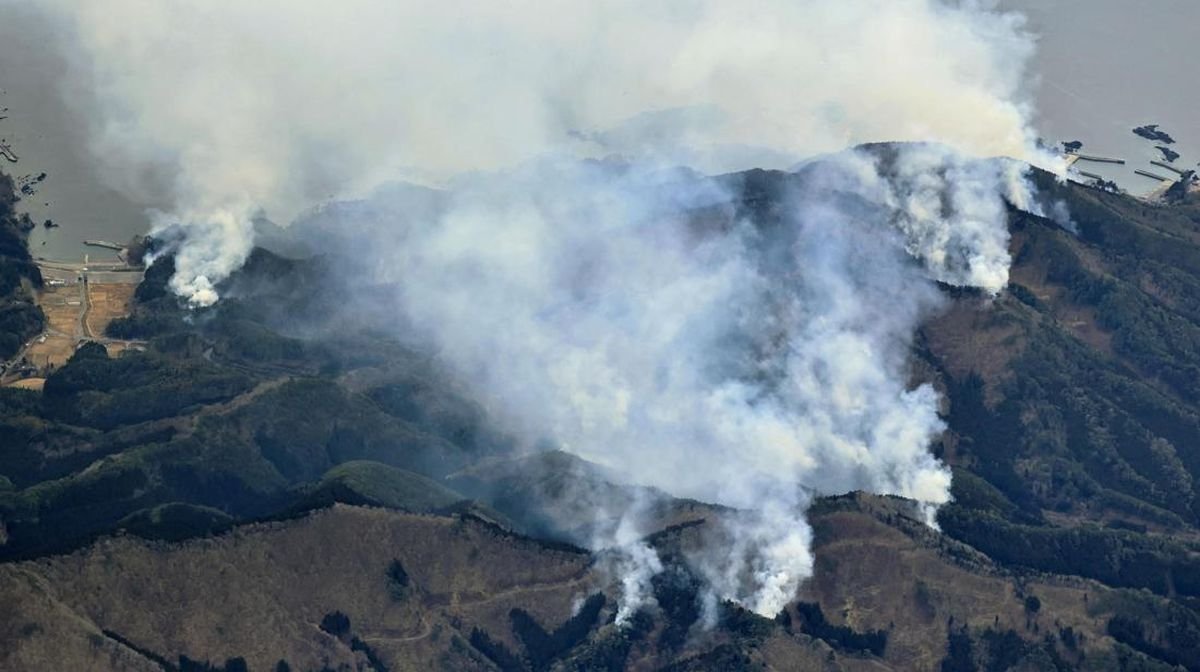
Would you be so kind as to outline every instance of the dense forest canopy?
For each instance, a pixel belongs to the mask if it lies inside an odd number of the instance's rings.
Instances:
[[[12,178],[0,171],[0,360],[6,360],[12,357],[27,340],[41,331],[44,326],[44,318],[40,309],[33,304],[31,291],[41,286],[42,280],[40,272],[34,264],[26,245],[28,233],[34,226],[28,215],[18,214],[15,207],[18,199]]]

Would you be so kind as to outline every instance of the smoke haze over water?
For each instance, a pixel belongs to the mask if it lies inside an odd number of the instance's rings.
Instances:
[[[914,329],[941,301],[933,280],[998,293],[1008,280],[1005,202],[1028,203],[1020,164],[986,156],[1038,160],[1020,84],[1033,44],[1017,16],[994,13],[971,1],[954,5],[926,0],[719,3],[715,1],[512,3],[109,2],[54,4],[72,39],[63,45],[75,69],[70,89],[94,108],[93,150],[115,175],[157,174],[171,208],[156,220],[181,232],[172,289],[198,307],[217,301],[214,285],[242,263],[253,244],[251,219],[260,213],[280,223],[333,199],[368,197],[370,222],[335,206],[310,213],[376,282],[396,283],[395,313],[466,379],[500,422],[529,445],[545,440],[669,493],[739,508],[727,531],[732,543],[698,558],[715,594],[769,615],[780,610],[811,570],[810,533],[802,513],[810,493],[858,489],[902,495],[934,507],[948,500],[950,472],[927,452],[942,427],[931,387],[906,388],[905,360]],[[709,174],[755,167],[780,168],[864,141],[938,141],[892,147],[887,153],[840,152],[801,165],[768,213],[738,206],[739,185],[670,167],[684,165]],[[660,567],[634,515],[591,543],[622,549],[623,615],[646,600],[647,577]],[[376,188],[400,179],[440,189]]]

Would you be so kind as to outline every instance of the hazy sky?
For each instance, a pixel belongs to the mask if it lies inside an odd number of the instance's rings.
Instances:
[[[1179,142],[1173,147],[1184,155],[1178,163],[1190,166],[1200,160],[1200,89],[1189,61],[1194,28],[1200,24],[1200,2],[1193,0],[1154,0],[1138,3],[1121,0],[1002,0],[1001,7],[1027,13],[1030,28],[1040,36],[1035,65],[1041,80],[1035,87],[1039,129],[1048,141],[1078,139],[1085,142],[1085,151],[1122,156],[1132,162],[1123,168],[1089,164],[1088,169],[1117,179],[1133,191],[1155,186],[1149,180],[1132,175],[1132,170],[1159,156],[1152,144],[1131,135],[1132,126],[1157,122]],[[31,241],[35,254],[73,257],[82,254],[81,240],[94,237],[123,240],[148,226],[142,204],[133,203],[105,185],[102,174],[89,157],[81,129],[86,109],[67,109],[59,85],[63,66],[50,46],[58,36],[25,5],[0,0],[0,108],[9,107],[0,123],[0,138],[10,141],[23,159],[16,166],[4,162],[0,167],[16,176],[47,171],[50,175],[39,195],[26,201],[37,221],[51,217],[63,226],[47,233],[39,228]]]

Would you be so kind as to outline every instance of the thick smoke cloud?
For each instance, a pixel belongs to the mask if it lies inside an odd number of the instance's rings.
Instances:
[[[804,509],[811,492],[838,493],[856,489],[901,495],[935,508],[949,498],[950,472],[927,452],[931,440],[943,430],[932,387],[907,388],[906,356],[917,325],[943,302],[933,280],[995,293],[1006,285],[1008,262],[1005,202],[1023,199],[1021,173],[1015,161],[967,159],[941,145],[910,145],[875,154],[859,151],[828,156],[787,177],[765,174],[776,215],[747,210],[738,178],[709,179],[684,171],[608,163],[551,162],[463,180],[452,191],[390,190],[355,208],[337,206],[318,212],[298,227],[350,249],[339,254],[365,265],[372,279],[399,286],[394,310],[466,378],[504,429],[532,445],[544,439],[645,486],[738,509],[726,544],[699,559],[718,595],[739,599],[761,613],[777,613],[812,569]],[[624,510],[596,512],[602,522],[584,542],[627,549],[618,564],[633,606],[658,561],[638,539],[641,502]],[[337,239],[338,229],[356,234],[353,240]]]
[[[973,158],[1000,155],[1039,162],[1020,85],[1033,44],[1018,19],[967,3],[903,0],[433,3],[111,2],[54,4],[71,37],[72,95],[88,104],[96,153],[123,189],[174,205],[156,216],[156,226],[182,232],[172,287],[196,306],[217,301],[214,285],[242,262],[253,244],[251,218],[262,215],[283,223],[317,204],[370,194],[370,242],[354,245],[369,225],[333,204],[309,217],[333,223],[325,243],[348,245],[371,281],[396,283],[395,314],[470,383],[496,419],[530,446],[545,440],[665,492],[734,507],[724,543],[696,557],[716,597],[736,599],[764,615],[777,612],[811,571],[810,532],[802,514],[810,495],[859,489],[908,496],[931,508],[948,501],[950,472],[926,451],[942,427],[931,387],[907,388],[905,360],[914,330],[942,301],[933,281],[999,292],[1008,280],[1005,201],[1027,208],[1020,164]],[[622,618],[642,603],[659,558],[640,539],[639,506],[630,506],[587,541],[611,549],[625,590]],[[752,167],[797,167],[773,214],[739,210],[736,185],[667,166],[674,164],[710,174]],[[855,142],[937,140],[871,152],[838,152]],[[398,180],[440,188],[375,188]]]
[[[67,88],[93,128],[94,150],[119,188],[172,206],[154,220],[190,228],[190,243],[181,248],[174,288],[200,306],[216,300],[212,285],[242,263],[251,245],[249,220],[261,211],[280,224],[324,199],[361,193],[386,178],[438,182],[467,170],[504,168],[551,151],[586,156],[649,154],[711,172],[752,167],[782,167],[802,157],[867,141],[936,140],[972,154],[1031,158],[1026,106],[1019,94],[1024,64],[1033,48],[1017,17],[925,0],[757,0],[735,3],[712,0],[521,2],[207,2],[115,0],[50,3],[72,36],[67,52],[77,76]]]

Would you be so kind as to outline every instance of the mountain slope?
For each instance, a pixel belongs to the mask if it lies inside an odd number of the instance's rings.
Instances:
[[[433,517],[340,506],[292,521],[248,526],[212,539],[165,545],[122,536],[49,561],[0,565],[0,592],[12,608],[0,619],[0,638],[8,642],[4,669],[40,669],[73,665],[89,669],[143,669],[147,653],[165,660],[224,661],[242,657],[252,669],[270,669],[281,659],[297,670],[348,665],[358,669],[426,669],[431,660],[443,669],[493,669],[501,648],[526,661],[537,659],[512,610],[521,610],[549,632],[570,619],[581,598],[603,592],[610,606],[618,588],[587,554],[511,535],[471,518]],[[717,630],[704,631],[687,605],[689,587],[677,579],[659,582],[655,591],[666,612],[623,632],[611,626],[612,608],[604,605],[551,667],[588,670],[601,657],[620,658],[620,664],[647,669],[723,669],[733,659],[749,669],[935,669],[944,658],[948,637],[969,637],[984,661],[1010,656],[1033,662],[1057,656],[1080,669],[1111,669],[1119,658],[1141,659],[1106,636],[1106,625],[1113,614],[1164,608],[1164,602],[1075,579],[1009,573],[968,548],[937,535],[904,514],[907,504],[885,498],[855,496],[824,501],[815,510],[817,572],[779,623],[727,607]],[[654,540],[666,558],[710,531],[710,523],[674,528]],[[349,618],[349,636],[322,631],[321,621],[337,611]],[[887,644],[879,656],[860,648],[864,634],[879,631]],[[377,662],[351,646],[354,638],[367,645]],[[663,576],[686,576],[678,566]]]
[[[599,508],[615,513],[638,495],[607,471],[561,452],[520,455],[434,357],[344,314],[330,259],[288,260],[260,250],[226,286],[218,306],[188,314],[166,290],[170,256],[149,269],[132,316],[112,329],[149,340],[148,351],[113,357],[90,345],[47,380],[44,394],[0,387],[0,594],[13,608],[0,617],[4,669],[184,669],[194,661],[266,671],[284,659],[292,669],[900,669],[1199,669],[1200,620],[1200,203],[1155,206],[1035,174],[1044,201],[1066,203],[1077,231],[1012,210],[1012,283],[997,299],[945,288],[946,310],[923,326],[911,359],[913,382],[929,381],[942,393],[947,432],[933,450],[954,467],[954,503],[940,510],[941,535],[918,523],[908,502],[856,494],[814,503],[816,573],[778,620],[766,620],[727,604],[705,607],[698,575],[683,552],[721,538],[722,507],[668,498],[645,515],[666,568],[653,587],[658,604],[621,629],[610,622],[621,592],[603,556],[576,548]],[[782,196],[803,175],[756,170],[720,178],[736,197],[722,216],[778,213]]]

